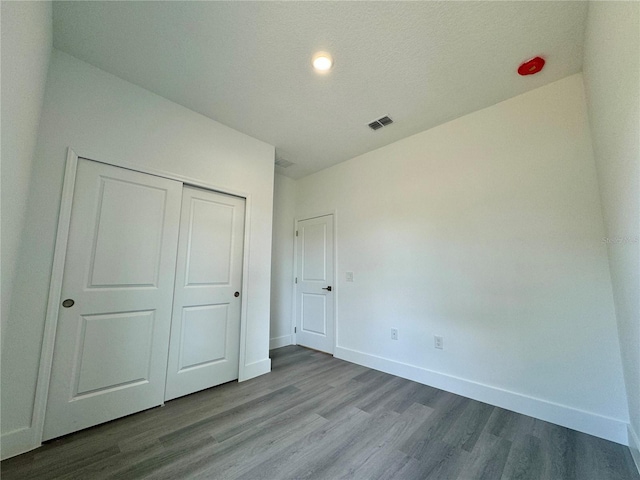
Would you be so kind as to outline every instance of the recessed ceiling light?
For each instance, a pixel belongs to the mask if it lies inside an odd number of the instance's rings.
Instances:
[[[333,62],[332,57],[328,53],[324,52],[318,52],[313,56],[312,63],[315,70],[319,72],[324,73],[331,69]]]

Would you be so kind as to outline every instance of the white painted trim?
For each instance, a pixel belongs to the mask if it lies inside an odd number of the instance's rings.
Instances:
[[[334,210],[301,217],[294,218],[294,230],[293,234],[294,238],[294,279],[297,275],[298,269],[298,241],[295,233],[298,231],[298,222],[331,215],[332,216],[333,230],[333,241],[334,245],[333,252],[333,261],[334,265],[333,278],[334,293],[333,310],[334,327],[333,332],[333,345],[334,357],[337,346],[338,316],[338,297],[339,293],[338,282],[338,246],[337,215],[337,209]],[[294,280],[293,291],[292,312],[293,326],[297,328],[297,285]],[[293,344],[297,345],[297,337],[296,333],[292,333]],[[292,332],[296,332],[293,327]]]
[[[0,459],[2,460],[28,452],[40,446],[40,443],[34,443],[34,427],[24,427],[24,428],[5,433],[2,434],[0,442],[1,446],[1,450]]]
[[[298,286],[295,280],[298,273],[298,240],[296,237],[296,231],[298,228],[298,220],[294,218],[293,221],[293,230],[291,234],[293,237],[293,271],[291,277],[291,323],[290,327],[291,337],[291,345],[298,345],[298,338],[296,328],[298,322],[296,308],[296,295],[298,292]]]
[[[286,335],[284,336],[276,337],[270,339],[270,344],[269,348],[270,350],[286,346],[291,345],[293,344],[293,340],[292,335]]]
[[[242,281],[240,323],[239,375],[240,381],[246,377],[245,369],[246,367],[247,320],[248,310],[249,286],[250,243],[251,239],[250,223],[251,217],[252,200],[250,195],[245,195],[245,219],[244,232],[243,255]]]
[[[334,355],[339,343],[338,333],[339,329],[338,314],[338,309],[340,290],[338,283],[339,277],[338,273],[339,269],[338,256],[338,213],[337,209],[332,210],[333,220],[333,230],[334,250],[333,248],[334,276],[333,285],[335,285],[334,303],[333,307],[334,311]]]
[[[640,474],[640,438],[637,432],[634,431],[633,427],[630,423],[627,427],[628,431],[628,443],[630,451],[636,467]]]
[[[50,285],[44,329],[38,377],[35,394],[31,428],[32,433],[31,448],[37,448],[42,442],[46,408],[52,366],[60,300],[61,296],[62,284],[71,216],[72,205],[78,161],[78,157],[72,148],[68,148],[58,223]]]
[[[346,348],[337,346],[333,355],[337,358],[378,370],[476,400],[592,435],[625,445],[628,443],[627,423],[621,420],[596,414],[510,391],[437,372],[420,367]]]
[[[268,358],[246,365],[243,371],[245,376],[239,378],[239,382],[245,381],[265,374],[271,371],[271,358]]]

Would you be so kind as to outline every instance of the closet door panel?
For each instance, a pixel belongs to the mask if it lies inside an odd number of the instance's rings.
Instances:
[[[183,195],[174,302],[166,393],[167,400],[227,382],[238,378],[243,245],[244,237],[245,200],[241,198],[185,186]]]
[[[162,404],[166,380],[167,346],[169,341],[182,190],[182,183],[87,160],[81,158],[78,164],[70,224],[62,291],[63,302],[60,306],[44,432],[46,440]]]

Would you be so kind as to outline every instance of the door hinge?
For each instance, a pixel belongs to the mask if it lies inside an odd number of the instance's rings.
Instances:
[[[298,281],[297,277],[295,277],[295,278],[295,282],[297,285]]]
[[[299,233],[297,229],[296,231],[296,237],[300,236],[299,235]]]
[[[297,327],[294,327],[294,334],[297,333]]]

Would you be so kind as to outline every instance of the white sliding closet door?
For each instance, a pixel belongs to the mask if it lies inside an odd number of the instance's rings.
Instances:
[[[44,440],[49,439],[162,404],[164,396],[179,225],[182,187],[180,182],[80,159],[78,164],[62,289],[62,303],[59,314],[44,432]]]
[[[245,199],[185,186],[183,194],[170,347],[165,399],[168,400],[237,379],[239,366],[240,318],[245,209]]]

